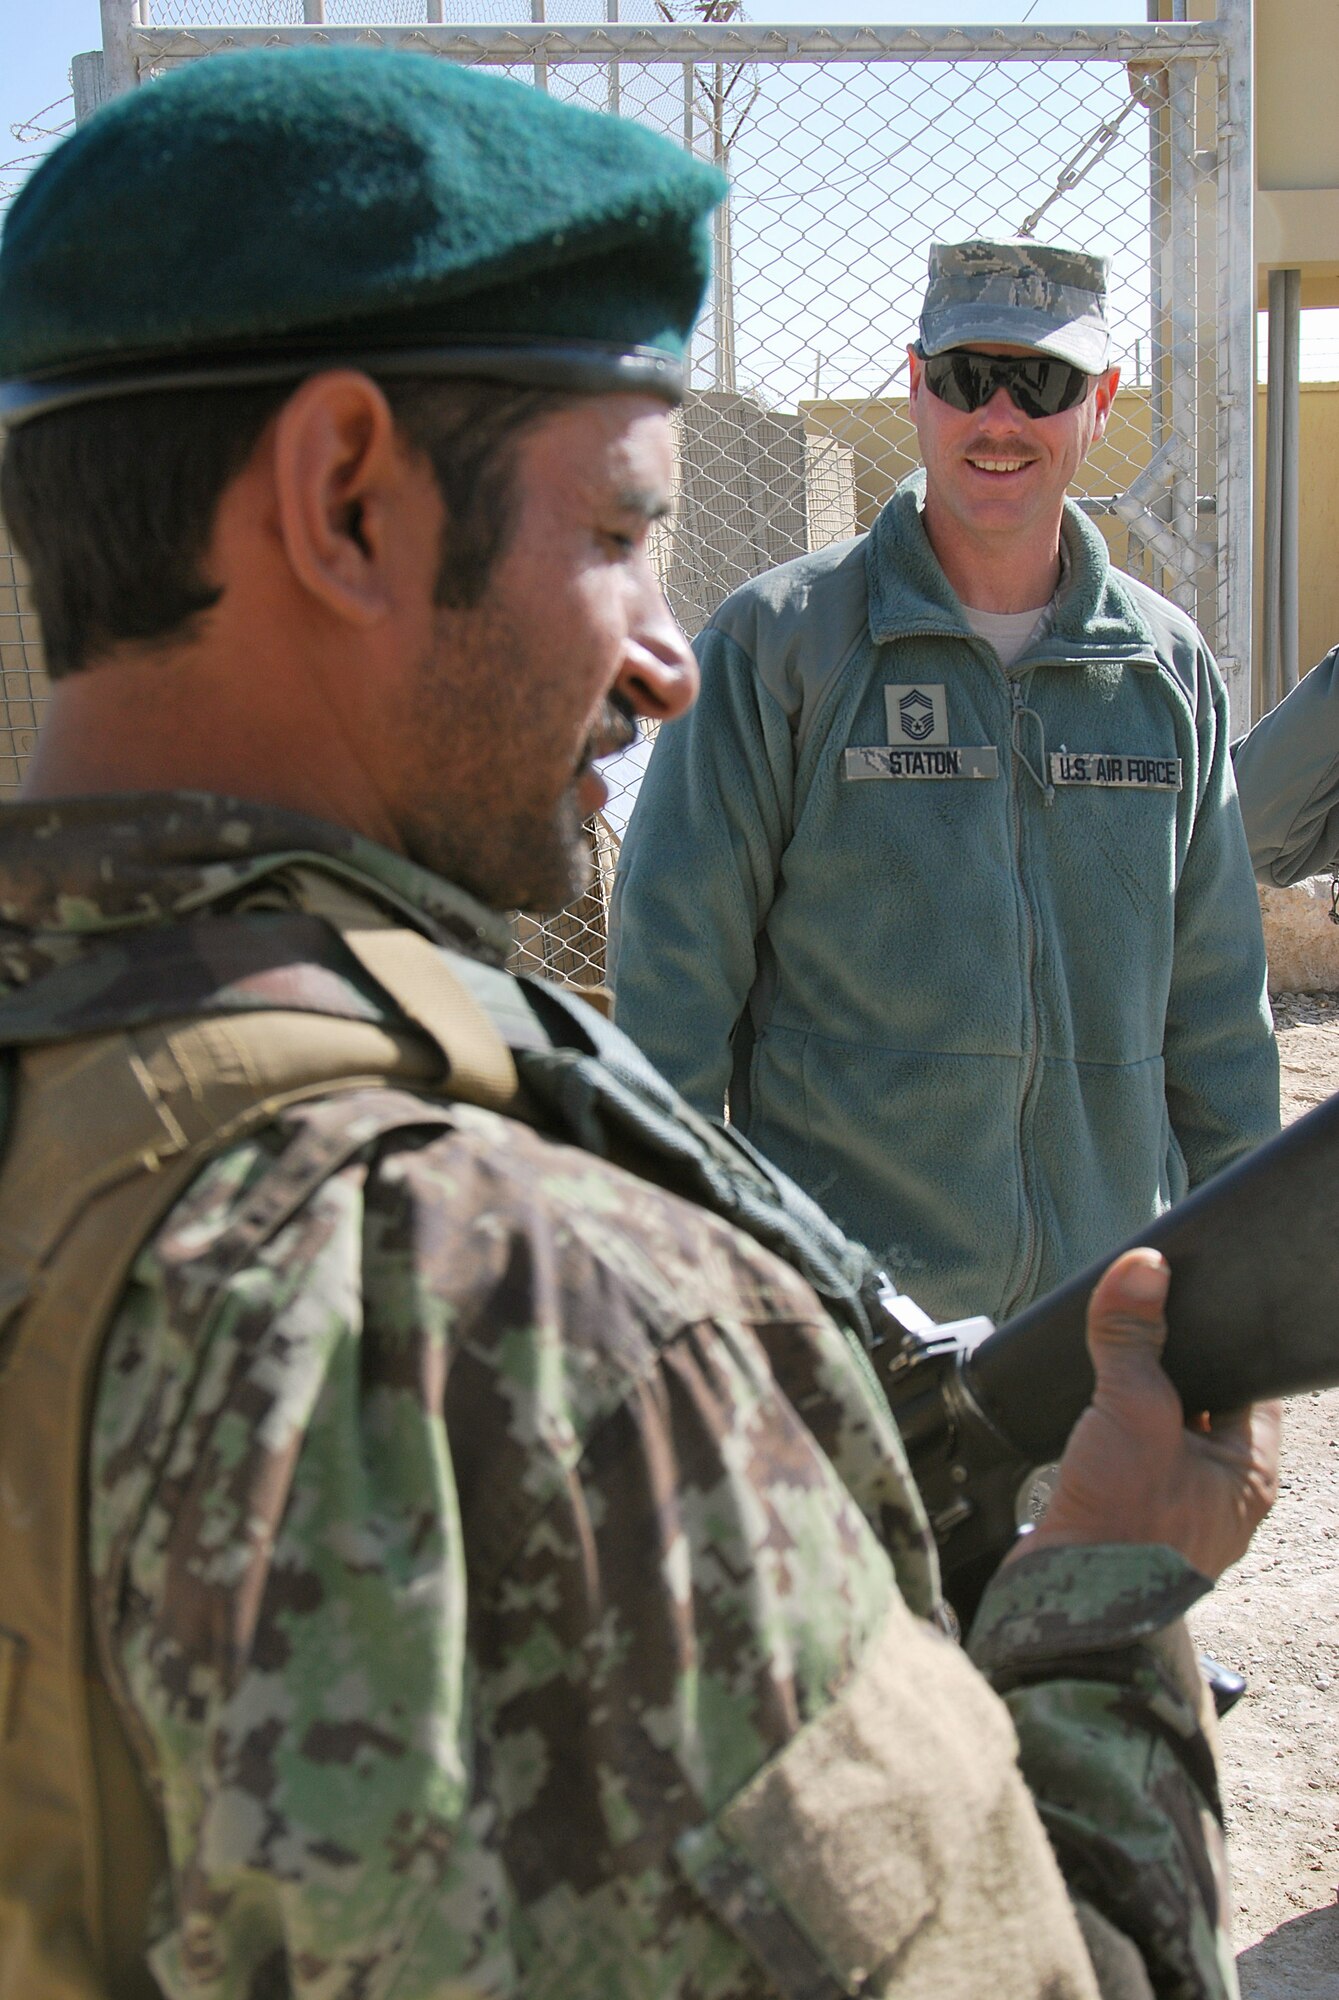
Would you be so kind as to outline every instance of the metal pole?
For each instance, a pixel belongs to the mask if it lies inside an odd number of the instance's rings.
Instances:
[[[1169,429],[1188,449],[1182,465],[1177,469],[1171,485],[1171,523],[1185,550],[1192,549],[1197,539],[1198,383],[1196,266],[1195,79],[1193,66],[1179,60],[1169,66],[1168,186],[1170,205],[1166,242],[1167,256],[1164,278],[1169,337]],[[1168,595],[1193,616],[1199,612],[1197,576],[1183,572],[1169,580]]]
[[[728,193],[714,213],[713,328],[715,347],[715,388],[732,393],[736,391],[735,341],[730,198]],[[713,164],[728,175],[729,153],[724,130],[728,95],[723,64],[713,65],[711,89],[711,132]]]
[[[325,25],[325,7],[324,0],[303,0],[303,14],[304,24],[311,25]]]
[[[1218,324],[1220,368],[1218,401],[1219,437],[1216,494],[1217,562],[1220,592],[1218,653],[1228,690],[1233,735],[1244,733],[1253,718],[1251,661],[1253,652],[1255,355],[1257,279],[1254,248],[1253,0],[1219,0],[1219,24],[1227,36],[1226,60],[1220,73],[1216,179],[1219,215]]]
[[[1150,456],[1155,460],[1166,444],[1168,427],[1168,377],[1170,334],[1165,304],[1170,208],[1168,162],[1169,113],[1166,70],[1159,72],[1160,86],[1149,112],[1149,220],[1150,374],[1149,378]],[[1147,0],[1150,22],[1158,19],[1158,0]],[[1159,500],[1158,513],[1165,514],[1164,504]]]
[[[695,110],[694,103],[695,81],[695,65],[687,60],[682,66],[682,142],[685,151],[691,155],[694,151],[695,141]],[[690,334],[684,357],[684,372],[685,390],[692,387],[694,336]]]
[[[1299,573],[1300,268],[1286,268],[1269,272],[1268,364],[1264,570],[1265,588],[1262,679],[1265,705],[1271,707],[1298,684],[1300,662],[1298,589]]]
[[[427,0],[426,9],[426,17],[428,24],[444,24],[444,0]]]
[[[136,0],[100,0],[104,71],[104,86],[107,99],[113,98],[134,88],[138,80],[136,63],[131,46],[132,31],[135,25]]]
[[[608,66],[607,108],[610,113],[618,115],[621,104],[621,87],[620,66],[616,60],[611,59]],[[619,0],[605,0],[605,11],[606,21],[613,26],[619,23]]]
[[[1281,632],[1280,605],[1284,427],[1281,408],[1284,382],[1283,333],[1284,271],[1269,272],[1267,337],[1268,341],[1265,467],[1261,689],[1263,711],[1270,711],[1281,698]]]
[[[1300,421],[1300,268],[1283,271],[1282,321],[1282,376],[1280,410],[1282,428],[1279,557],[1279,657],[1283,695],[1297,686],[1299,677],[1299,451]]]
[[[548,87],[548,65],[542,61],[536,61],[533,66],[534,87],[547,93]],[[532,24],[544,25],[546,20],[545,7],[545,0],[530,0],[530,11]]]

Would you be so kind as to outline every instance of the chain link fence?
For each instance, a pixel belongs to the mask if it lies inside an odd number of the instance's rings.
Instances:
[[[691,353],[689,398],[676,417],[677,504],[653,551],[674,612],[691,635],[731,590],[768,567],[862,532],[918,457],[906,406],[906,344],[913,334],[931,239],[1031,233],[1104,250],[1112,257],[1112,311],[1122,382],[1108,433],[1082,471],[1076,494],[1107,537],[1115,560],[1191,611],[1222,658],[1242,726],[1249,624],[1251,319],[1248,2],[1227,0],[1219,23],[1058,29],[769,28],[723,17],[736,10],[633,0],[595,7],[577,0],[250,0],[152,0],[145,24],[127,1],[125,37],[106,57],[126,86],[231,48],[319,41],[405,47],[498,69],[562,99],[642,120],[728,171],[733,192],[716,225],[716,274]],[[610,767],[610,805],[591,831],[592,890],[563,917],[520,926],[524,958],[578,984],[601,979],[608,886],[649,746],[644,740]],[[0,786],[16,769],[40,698],[31,627],[15,584],[0,600],[8,712],[0,721]]]

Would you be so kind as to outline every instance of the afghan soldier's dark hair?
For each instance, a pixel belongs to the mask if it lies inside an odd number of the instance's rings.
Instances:
[[[265,425],[294,389],[290,383],[275,387],[177,391],[121,398],[52,414],[10,434],[0,469],[0,511],[28,569],[51,678],[71,673],[122,641],[155,642],[183,635],[223,594],[203,567],[221,494],[247,461]],[[567,400],[558,394],[480,381],[416,381],[383,384],[402,437],[432,465],[447,514],[436,601],[460,609],[478,602],[510,529],[515,446],[522,431]]]

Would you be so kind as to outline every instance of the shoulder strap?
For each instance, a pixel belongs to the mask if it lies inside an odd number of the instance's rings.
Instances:
[[[355,959],[392,998],[404,1016],[424,1033],[442,1055],[452,1097],[506,1112],[515,1108],[519,1088],[516,1068],[504,1036],[452,967],[471,962],[434,946],[426,936],[402,925],[328,874],[301,867],[293,872],[302,890],[304,908],[332,924]]]
[[[368,972],[390,993],[408,1019],[425,1033],[444,1058],[445,1077],[453,1097],[508,1113],[515,1107],[520,1085],[514,1060],[501,1034],[452,969],[446,956],[417,931],[390,929],[352,929],[342,932],[345,944]]]

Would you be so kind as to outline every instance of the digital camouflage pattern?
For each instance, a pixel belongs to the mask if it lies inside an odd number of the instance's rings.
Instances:
[[[281,1189],[310,1114],[297,1109],[209,1164],[139,1257],[104,1354],[92,1440],[89,1549],[96,1635],[105,1672],[162,1802],[173,1866],[157,1911],[153,1967],[171,2000],[620,1994],[655,2000],[904,1991],[895,1963],[866,1980],[813,1957],[789,1985],[763,1968],[778,1933],[803,1942],[805,1912],[756,1872],[727,1886],[700,1861],[751,1779],[841,1703],[879,1648],[942,1661],[945,1645],[925,1623],[924,1567],[910,1560],[921,1518],[891,1418],[846,1341],[796,1273],[727,1225],[643,1180],[490,1112],[461,1104],[417,1128],[370,1136],[265,1235],[249,1225],[259,1184]],[[987,1592],[972,1644],[1013,1714],[1026,1776],[1071,1887],[1141,1946],[1159,1996],[1233,1994],[1213,1762],[1189,1690],[1160,1647],[1167,1625],[1205,1586],[1170,1551],[1058,1551],[1013,1564]],[[9,1010],[31,1024],[50,973],[48,1035],[68,1034],[112,970],[103,958],[83,994],[70,973],[115,942],[132,986],[137,934],[169,915],[299,907],[303,868],[316,868],[439,939],[496,958],[506,941],[497,920],[415,867],[328,827],[232,802],[175,797],[0,809],[0,1047]],[[1015,1931],[1050,1890],[1046,1863],[1016,1883]],[[1091,1995],[1086,1973],[1037,1980],[1028,1991]],[[965,1993],[984,1961],[979,1941],[965,1955]],[[914,1855],[889,1855],[889,1881],[904,1882]]]
[[[920,341],[925,354],[938,354],[955,346],[990,341],[1034,347],[1067,360],[1091,373],[1107,366],[1109,343],[1106,303],[1109,258],[1077,249],[1022,240],[973,239],[958,243],[931,244],[927,284],[920,324]]]

